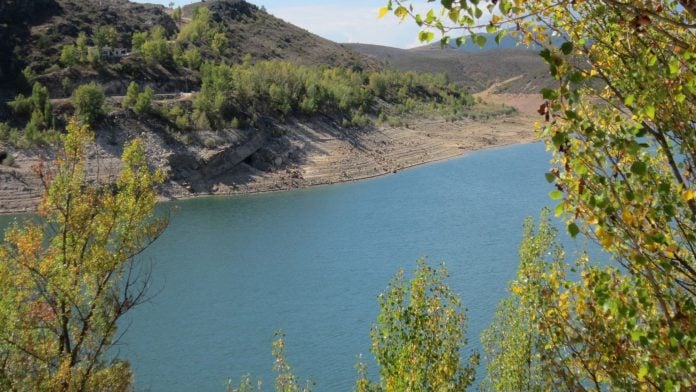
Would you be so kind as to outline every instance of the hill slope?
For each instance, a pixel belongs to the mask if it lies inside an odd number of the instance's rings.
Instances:
[[[110,94],[122,94],[131,79],[149,84],[161,93],[187,89],[200,80],[196,70],[182,68],[173,62],[157,64],[143,64],[126,57],[117,62],[104,62],[98,66],[74,66],[64,70],[57,67],[63,46],[74,44],[81,31],[90,37],[88,44],[93,45],[93,33],[101,26],[114,27],[117,33],[116,46],[131,50],[131,38],[134,32],[148,31],[155,26],[162,26],[167,38],[173,43],[179,30],[186,23],[177,24],[171,16],[171,10],[159,5],[133,3],[127,0],[35,0],[31,1],[4,0],[0,5],[0,73],[1,99],[10,99],[20,90],[27,90],[27,83],[22,83],[21,70],[28,66],[50,90],[53,96],[60,95],[62,82],[66,77],[79,84],[94,80],[104,85]],[[210,10],[212,20],[220,26],[228,44],[223,51],[213,58],[204,49],[202,61],[213,60],[217,62],[238,63],[248,53],[253,60],[282,59],[308,65],[323,64],[361,69],[377,68],[377,62],[331,41],[326,40],[272,16],[255,6],[240,0],[216,0],[187,6],[183,15],[190,16],[193,10],[203,5]],[[206,43],[196,41],[189,45],[200,47]]]
[[[184,7],[184,17],[191,17],[194,11],[200,6],[204,6],[210,10],[214,21],[225,26],[230,45],[225,52],[225,56],[228,62],[240,62],[245,54],[251,55],[253,59],[262,59],[266,60],[281,59],[304,65],[324,64],[351,68],[366,69],[377,67],[377,62],[341,45],[318,36],[265,12],[256,6],[241,0],[209,0],[202,3],[195,3]]]
[[[451,81],[459,83],[475,92],[481,91],[486,89],[495,83],[511,79],[518,76],[523,76],[501,87],[500,92],[517,93],[537,93],[552,82],[548,74],[547,66],[536,52],[524,49],[514,48],[469,52],[456,48],[441,48],[439,44],[420,47],[408,50],[374,45],[360,44],[345,44],[345,46],[381,61],[388,66],[400,70],[408,70],[423,72],[446,73]]]

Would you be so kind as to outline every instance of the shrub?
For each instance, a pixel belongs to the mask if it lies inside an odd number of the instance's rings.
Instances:
[[[73,66],[78,62],[79,58],[78,50],[76,46],[71,44],[72,45],[67,45],[63,47],[60,58],[60,63],[65,67],[69,67]]]
[[[62,79],[62,85],[63,91],[65,95],[69,94],[72,88],[72,80],[68,77],[66,77]]]
[[[33,111],[33,102],[31,97],[26,97],[22,94],[18,94],[14,100],[8,103],[8,105],[16,115],[20,115],[27,116]]]
[[[133,109],[137,114],[147,113],[151,111],[151,105],[154,95],[154,90],[150,87],[146,87],[143,92],[138,95],[136,102]]]
[[[135,81],[131,81],[127,89],[126,95],[123,99],[121,103],[123,108],[125,109],[133,107],[137,101],[139,93],[140,93],[140,89],[138,85]]]
[[[105,99],[104,89],[98,84],[94,82],[88,84],[79,86],[72,94],[71,101],[75,109],[76,116],[82,121],[88,124],[94,125],[104,114],[104,109],[103,107]]]

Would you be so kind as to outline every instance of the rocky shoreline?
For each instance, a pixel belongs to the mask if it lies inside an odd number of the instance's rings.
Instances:
[[[168,172],[170,180],[161,188],[161,200],[178,200],[204,196],[246,194],[279,191],[365,179],[393,173],[410,167],[460,156],[475,150],[537,141],[532,125],[537,118],[533,113],[534,104],[541,99],[536,95],[488,97],[518,108],[518,114],[484,121],[463,120],[451,122],[440,119],[417,119],[398,127],[377,127],[372,129],[355,131],[349,135],[332,122],[319,119],[295,119],[272,131],[276,136],[261,132],[245,135],[232,135],[231,139],[237,142],[201,152],[194,159],[180,151],[172,150],[166,140],[154,133],[139,131],[136,123],[130,125],[128,134],[102,132],[89,152],[88,176],[97,179],[109,179],[117,175],[120,165],[119,157],[124,140],[136,136],[143,138],[152,164]],[[41,185],[30,168],[42,158],[40,151],[28,151],[17,154],[14,168],[0,167],[0,214],[33,212],[40,201]]]

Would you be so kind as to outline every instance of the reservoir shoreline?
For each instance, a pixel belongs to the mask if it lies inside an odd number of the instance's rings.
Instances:
[[[389,175],[410,168],[460,157],[474,151],[518,144],[526,144],[539,141],[534,130],[534,121],[538,119],[534,112],[534,106],[539,100],[538,95],[520,94],[513,95],[491,94],[484,92],[482,97],[487,101],[512,106],[517,109],[517,114],[478,121],[467,119],[450,122],[444,119],[409,119],[407,123],[397,127],[379,127],[366,131],[359,131],[352,137],[330,132],[311,123],[293,120],[288,125],[288,137],[294,149],[302,152],[303,157],[292,159],[285,156],[277,166],[267,171],[261,171],[244,162],[238,164],[235,168],[194,189],[185,183],[169,181],[162,186],[159,201],[174,201],[204,197],[270,193],[357,181]],[[5,184],[10,184],[15,170],[21,174],[23,180],[18,189],[7,186],[0,189],[0,214],[5,215],[35,212],[40,199],[40,181],[32,179],[31,168],[37,160],[28,158],[19,161],[19,169],[0,169]],[[120,163],[103,159],[97,165],[103,165],[106,161],[109,168],[98,167],[91,171],[115,172]]]

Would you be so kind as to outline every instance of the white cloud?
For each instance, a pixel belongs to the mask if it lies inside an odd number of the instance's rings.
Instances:
[[[339,43],[364,43],[404,48],[409,48],[424,45],[416,38],[420,30],[413,20],[407,19],[401,24],[391,13],[378,21],[378,9],[387,2],[382,0],[358,0],[354,1],[310,0],[294,1],[276,0],[250,0],[256,5],[265,5],[268,11],[273,15],[323,37]],[[131,0],[138,2],[152,2],[167,5],[171,0]],[[173,0],[176,5],[183,5],[199,0]],[[419,11],[426,11],[435,4],[420,4]]]
[[[400,24],[395,17],[389,15],[382,19],[377,19],[378,7],[352,7],[348,4],[336,4],[268,7],[268,11],[275,16],[328,39],[343,43],[366,43],[404,48],[408,48],[421,45],[417,39],[419,28],[414,22],[408,19]]]

